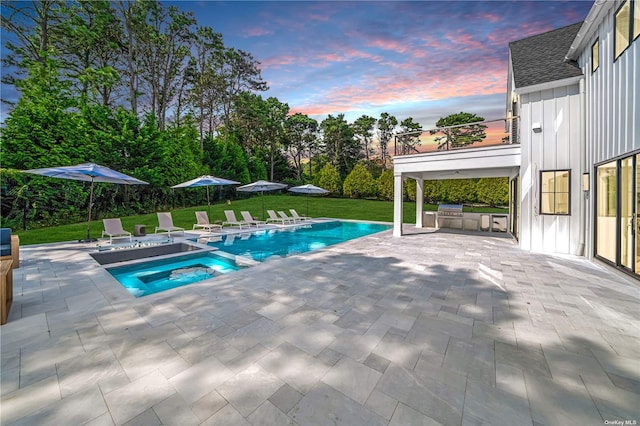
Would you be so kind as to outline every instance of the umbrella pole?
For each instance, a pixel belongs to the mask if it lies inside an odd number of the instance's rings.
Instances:
[[[262,208],[262,219],[265,220],[265,216],[264,201],[264,193],[262,192],[261,191]]]
[[[209,190],[209,186],[206,187],[207,195],[208,211],[208,215],[210,218],[210,199]]]
[[[307,207],[306,216],[309,217],[309,197],[308,195],[306,196],[307,200]]]
[[[88,211],[87,237],[86,240],[80,240],[80,242],[89,242],[96,241],[90,237],[90,232],[91,216],[93,200],[94,184],[94,178],[92,177],[90,189],[90,197]]]

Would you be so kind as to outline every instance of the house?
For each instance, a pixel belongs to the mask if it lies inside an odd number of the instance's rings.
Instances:
[[[508,177],[510,182],[509,230],[523,249],[540,252],[570,254],[599,259],[635,276],[640,276],[640,85],[640,0],[595,1],[584,22],[578,23],[509,43],[509,54],[506,105],[507,128],[510,133],[510,144],[394,157],[394,236],[402,236],[402,187],[406,177],[415,180],[417,185],[416,226],[422,227],[422,189],[424,180],[453,178],[456,173],[468,177]]]

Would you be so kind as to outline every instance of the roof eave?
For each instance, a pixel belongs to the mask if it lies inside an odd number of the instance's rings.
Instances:
[[[568,52],[565,56],[565,61],[575,61],[578,57],[585,46],[589,41],[592,35],[597,29],[597,25],[602,19],[602,18],[615,2],[599,0],[596,0],[584,21],[573,42]]]
[[[519,95],[545,90],[568,86],[579,83],[584,77],[584,75],[576,76],[558,80],[551,81],[543,83],[528,86],[520,87],[515,88],[514,91]]]

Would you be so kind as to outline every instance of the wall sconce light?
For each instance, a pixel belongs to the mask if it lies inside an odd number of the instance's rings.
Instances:
[[[583,187],[583,191],[588,192],[589,190],[590,182],[589,177],[589,173],[583,173],[583,177],[582,175],[583,181],[582,183]]]
[[[538,133],[542,131],[542,127],[540,122],[536,122],[532,123],[532,128],[533,132]]]

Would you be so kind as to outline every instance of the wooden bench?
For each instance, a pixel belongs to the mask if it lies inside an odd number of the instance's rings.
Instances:
[[[11,307],[13,299],[13,260],[9,259],[0,261],[0,272],[1,276],[0,281],[0,326],[6,323],[8,319],[9,311]]]

